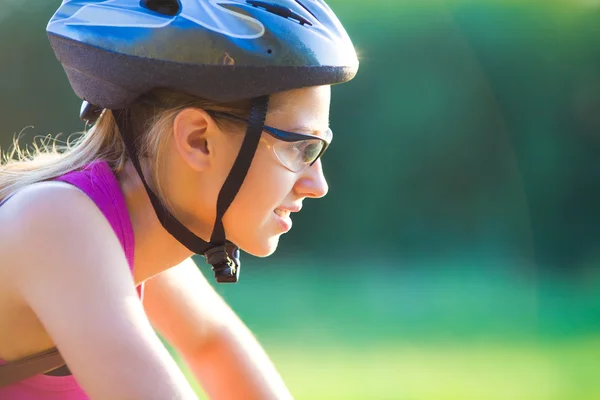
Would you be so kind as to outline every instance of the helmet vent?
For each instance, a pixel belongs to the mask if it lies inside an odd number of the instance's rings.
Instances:
[[[294,0],[303,8],[317,20],[319,20],[318,19],[314,13],[310,11],[310,9],[306,6],[299,0]]]
[[[251,0],[247,0],[247,3],[257,8],[261,8],[268,12],[278,15],[287,19],[292,20],[302,25],[307,25],[312,26],[312,23],[302,16],[289,8],[273,3],[267,1]]]
[[[141,7],[155,12],[167,16],[174,16],[178,14],[181,10],[181,6],[178,0],[140,0],[140,5]]]

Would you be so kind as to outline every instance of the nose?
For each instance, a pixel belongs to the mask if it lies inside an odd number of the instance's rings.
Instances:
[[[311,166],[306,168],[302,173],[295,185],[295,191],[299,196],[313,198],[322,198],[327,194],[329,189],[328,184],[324,175],[321,161],[320,159]]]

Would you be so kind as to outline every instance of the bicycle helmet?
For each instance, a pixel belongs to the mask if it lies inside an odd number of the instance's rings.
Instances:
[[[56,57],[62,65],[74,92],[84,101],[80,116],[92,123],[103,109],[112,110],[127,151],[144,185],[160,222],[169,233],[192,252],[203,255],[212,266],[217,282],[237,282],[239,275],[239,248],[226,239],[222,218],[242,185],[251,163],[263,129],[270,94],[304,87],[339,84],[351,80],[358,71],[358,60],[352,42],[336,16],[323,0],[104,0],[64,0],[47,25],[47,33]],[[172,215],[148,186],[141,169],[127,110],[136,99],[155,88],[167,88],[214,101],[230,101],[252,99],[249,122],[242,146],[217,199],[217,215],[210,241],[205,241],[191,232]]]

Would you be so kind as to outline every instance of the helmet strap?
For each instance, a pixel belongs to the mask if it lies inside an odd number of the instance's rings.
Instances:
[[[129,109],[120,109],[112,110],[115,120],[129,156],[137,172],[141,179],[158,219],[165,230],[189,250],[196,254],[202,254],[212,266],[217,282],[222,283],[237,282],[239,278],[240,263],[238,247],[227,240],[222,221],[223,217],[239,191],[245,179],[257,149],[263,129],[269,100],[269,96],[262,96],[252,100],[248,127],[242,145],[234,163],[220,191],[217,202],[217,210],[215,222],[210,242],[205,241],[193,233],[180,222],[169,212],[149,186],[144,177],[140,163]]]
[[[217,202],[217,212],[213,232],[211,238],[211,243],[221,243],[225,241],[225,234],[222,219],[241,187],[249,170],[252,161],[256,152],[264,127],[269,99],[268,95],[252,99],[248,127],[242,145],[234,163],[220,191]]]

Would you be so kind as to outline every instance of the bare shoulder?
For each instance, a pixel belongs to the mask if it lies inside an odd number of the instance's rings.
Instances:
[[[180,398],[184,392],[191,399],[192,390],[151,327],[135,289],[133,278],[120,244],[109,223],[91,199],[77,189],[60,184],[40,184],[20,192],[3,205],[0,217],[0,235],[8,241],[0,243],[0,251],[11,255],[8,270],[16,294],[28,305],[52,342],[57,347],[76,379],[90,398],[114,399],[119,398]]]
[[[0,225],[4,232],[6,227],[12,231],[17,231],[27,223],[50,223],[61,217],[68,215],[78,216],[83,213],[91,211],[94,205],[91,199],[75,186],[62,182],[40,182],[22,189],[13,195],[0,209]]]
[[[0,277],[14,283],[15,279],[34,273],[50,264],[58,264],[54,268],[67,268],[74,263],[60,263],[67,253],[70,258],[77,259],[94,253],[91,248],[119,249],[119,244],[109,224],[91,199],[79,189],[69,184],[61,182],[42,182],[30,186],[21,190],[0,207],[0,258],[5,260],[0,268]],[[55,273],[62,272],[55,269]]]

